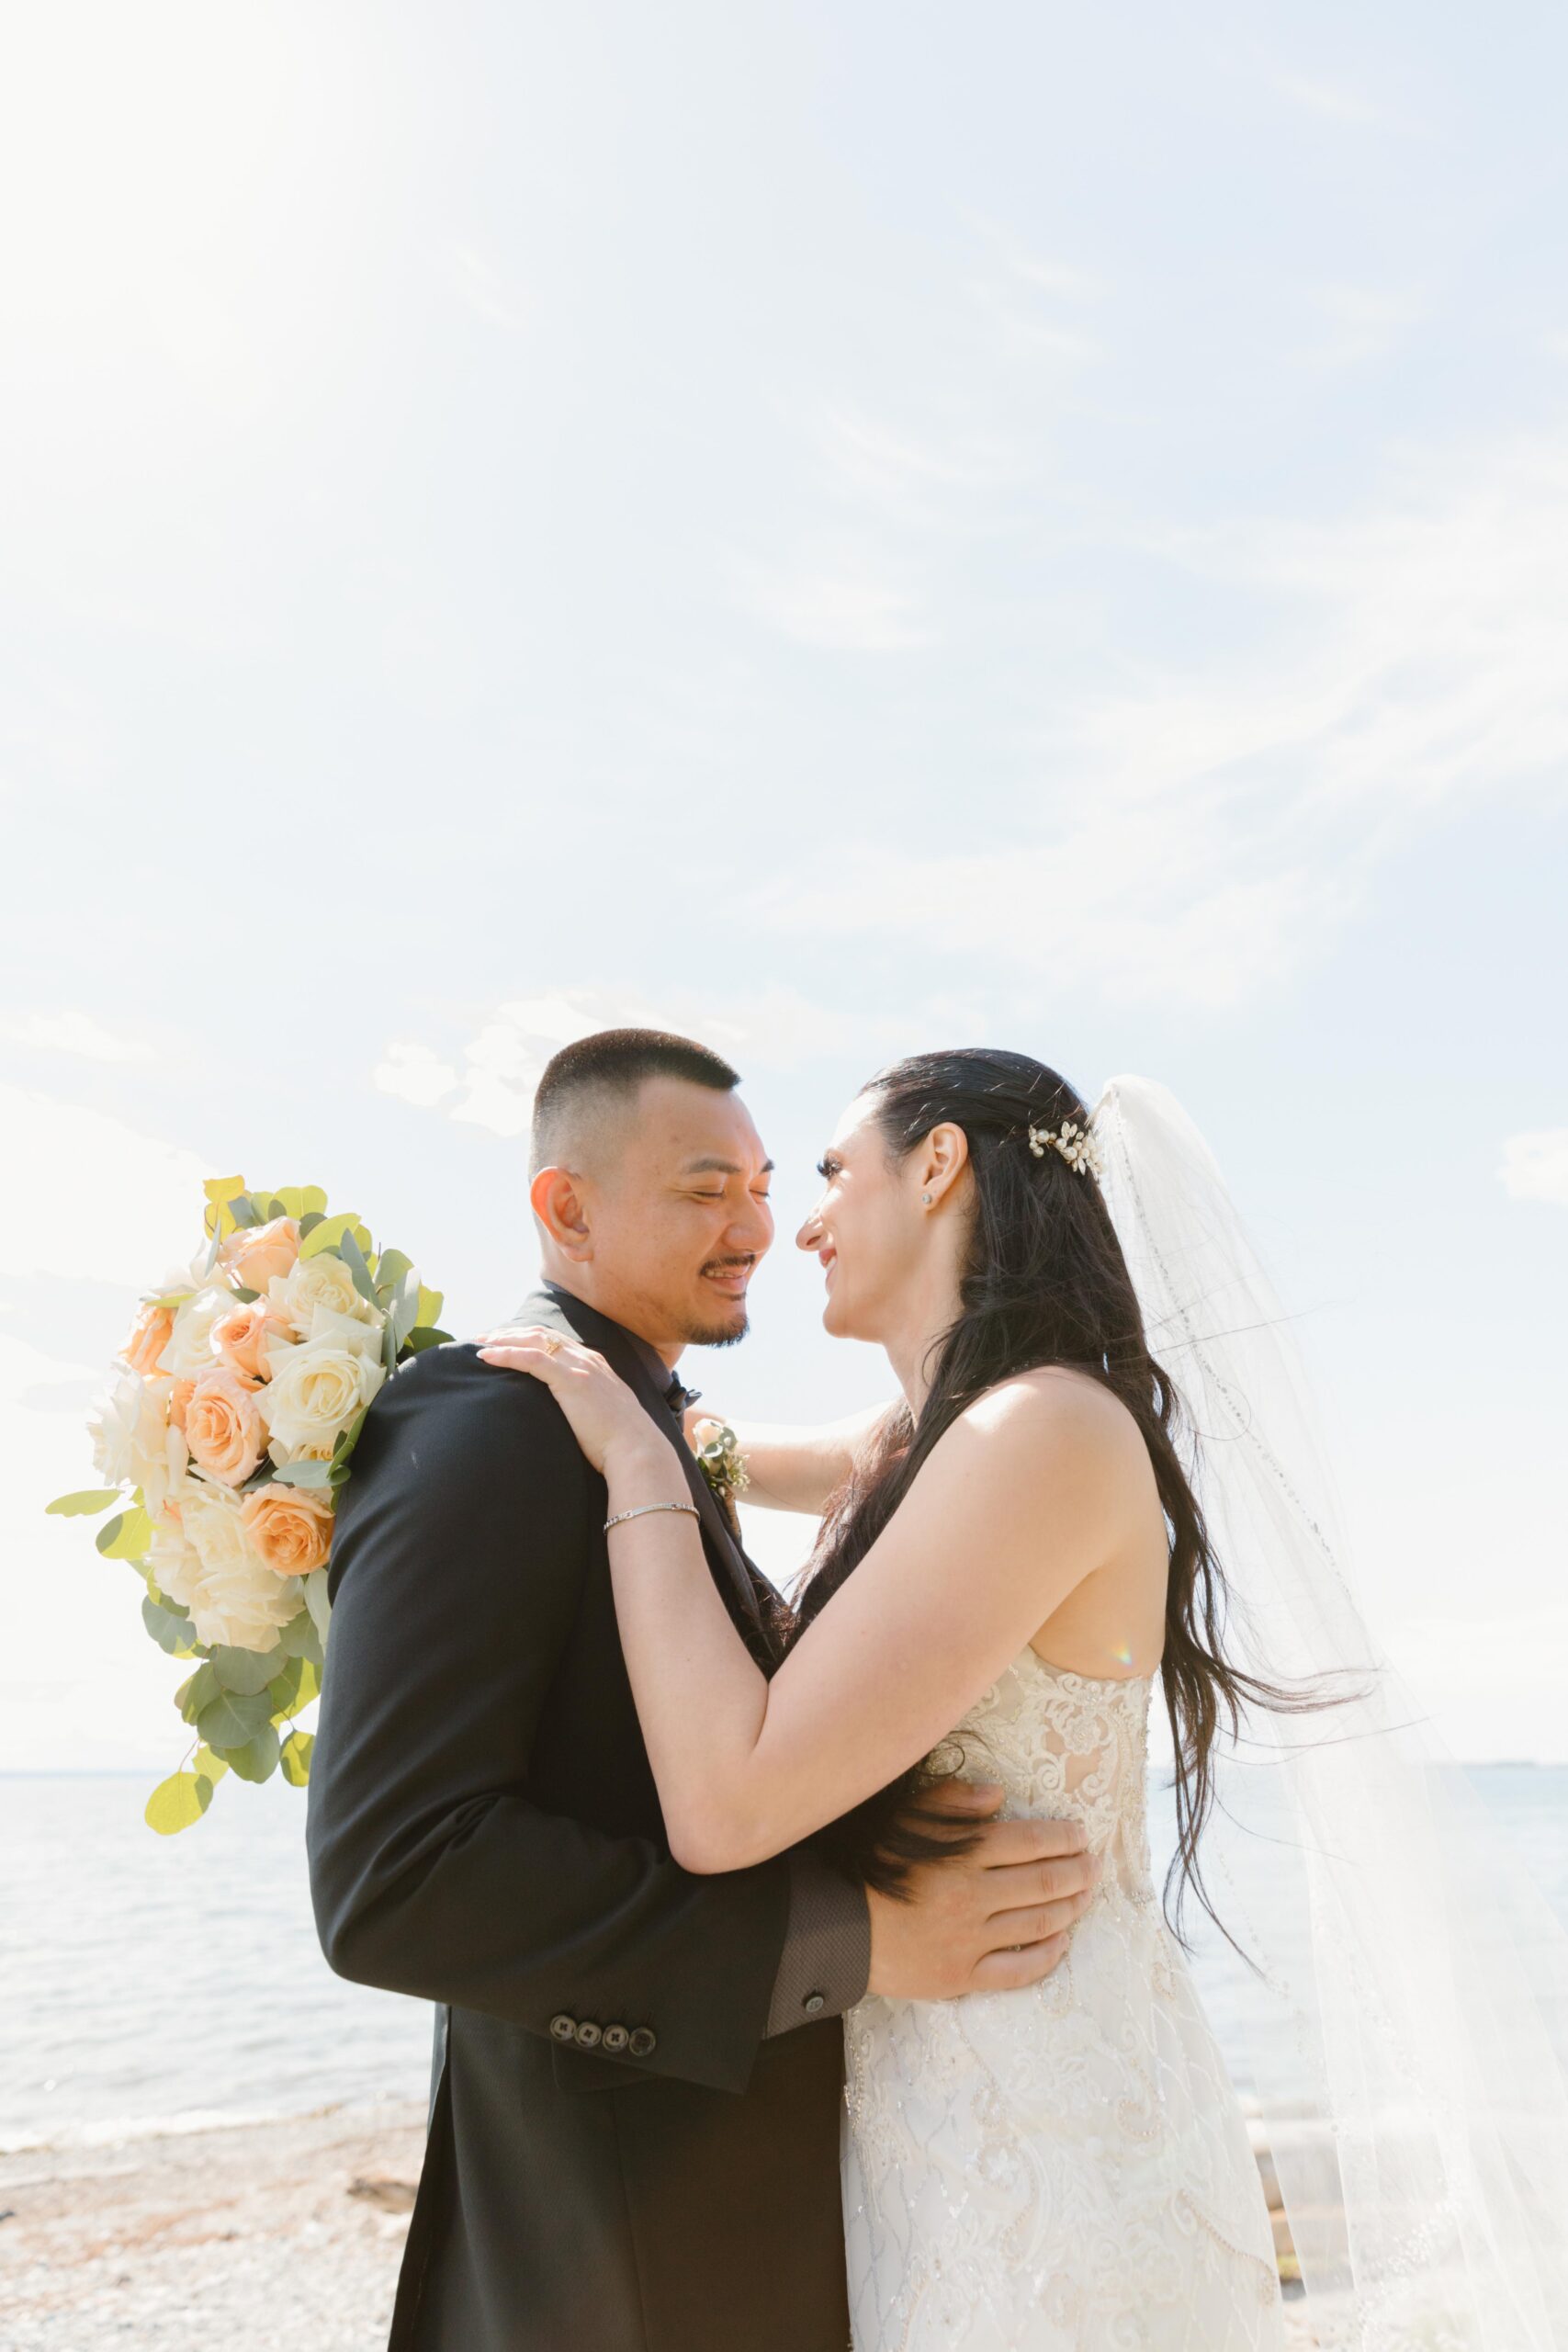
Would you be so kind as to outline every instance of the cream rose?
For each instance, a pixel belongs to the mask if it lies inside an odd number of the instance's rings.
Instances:
[[[219,1258],[234,1283],[265,1295],[272,1278],[288,1275],[298,1259],[299,1239],[298,1220],[285,1216],[260,1227],[240,1228],[222,1243]]]
[[[95,1464],[106,1485],[140,1487],[149,1513],[155,1518],[185,1476],[189,1457],[182,1432],[169,1419],[175,1384],[167,1379],[144,1380],[127,1370],[92,1408],[89,1416]]]
[[[242,1519],[254,1550],[267,1566],[280,1576],[305,1576],[325,1565],[330,1553],[333,1516],[332,1500],[324,1495],[284,1485],[271,1485],[254,1491],[242,1499]]]
[[[286,1318],[295,1336],[302,1339],[310,1332],[316,1308],[321,1307],[362,1325],[379,1324],[378,1313],[356,1290],[351,1272],[343,1259],[324,1250],[313,1257],[301,1257],[287,1277],[274,1277],[268,1285],[269,1306],[275,1314]]]
[[[204,1474],[233,1487],[242,1484],[259,1466],[265,1442],[254,1385],[225,1363],[205,1373],[196,1383],[185,1408],[184,1436],[192,1460]]]
[[[268,1453],[279,1465],[306,1454],[325,1459],[337,1434],[374,1396],[386,1375],[383,1365],[367,1351],[331,1334],[293,1347],[275,1342],[268,1351],[273,1378],[256,1399],[268,1432]]]
[[[265,1652],[273,1646],[277,1633],[299,1612],[303,1589],[299,1577],[280,1576],[265,1566],[249,1543],[238,1498],[220,1489],[205,1488],[186,1498],[182,1506],[183,1548],[176,1553],[175,1538],[170,1537],[165,1562],[152,1571],[160,1588],[189,1611],[198,1641]]]
[[[209,1284],[181,1303],[175,1314],[171,1338],[158,1359],[158,1369],[178,1379],[195,1379],[212,1365],[217,1356],[211,1335],[214,1324],[236,1304],[227,1286]]]

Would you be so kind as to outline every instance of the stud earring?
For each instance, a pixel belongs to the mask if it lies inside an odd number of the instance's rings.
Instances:
[[[922,1193],[921,1199],[923,1204],[927,1205],[931,1205],[932,1196],[930,1192]]]

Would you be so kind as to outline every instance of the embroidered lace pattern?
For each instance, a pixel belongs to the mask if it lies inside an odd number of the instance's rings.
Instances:
[[[1047,1666],[1031,1648],[1008,1669],[959,1729],[968,1771],[1002,1783],[1009,1814],[1080,1817],[1106,1868],[1060,1968],[1040,1986],[929,2004],[865,1997],[848,2016],[843,2186],[854,2352],[1277,2352],[1283,2335],[1269,2219],[1242,2114],[1179,1948],[1167,1930],[1151,1881],[1145,1822],[1146,1730],[1152,1679],[1096,1680]]]

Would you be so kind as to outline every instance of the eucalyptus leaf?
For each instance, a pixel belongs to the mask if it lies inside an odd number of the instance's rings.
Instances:
[[[117,1515],[100,1530],[96,1539],[96,1548],[105,1557],[135,1561],[141,1560],[151,1544],[153,1531],[151,1520],[142,1507],[135,1506]]]
[[[221,1696],[221,1690],[209,1661],[206,1661],[179,1687],[175,1695],[175,1702],[186,1722],[195,1724],[200,1713]]]
[[[237,1776],[249,1781],[261,1782],[266,1781],[278,1767],[280,1745],[276,1730],[269,1720],[250,1740],[227,1751],[227,1760],[231,1769]]]
[[[422,1352],[426,1349],[451,1342],[453,1335],[440,1328],[419,1326],[410,1332],[406,1344],[409,1351],[415,1353]]]
[[[205,1777],[215,1786],[230,1769],[227,1761],[205,1744],[197,1749],[189,1769],[200,1776]]]
[[[302,1243],[324,1220],[323,1213],[319,1211],[306,1211],[299,1219],[299,1231]]]
[[[267,1217],[269,1221],[288,1216],[293,1213],[283,1199],[275,1195],[269,1201],[267,1206]]]
[[[232,1289],[232,1295],[243,1303],[254,1303],[259,1297],[261,1293],[240,1284],[233,1284]]]
[[[377,1287],[384,1303],[389,1294],[400,1289],[407,1276],[413,1272],[412,1261],[400,1250],[391,1249],[382,1252],[377,1266]]]
[[[220,1690],[217,1696],[196,1716],[196,1726],[200,1738],[232,1759],[233,1752],[270,1727],[271,1703],[265,1691],[251,1696]]]
[[[356,1290],[372,1306],[378,1306],[375,1282],[365,1254],[353,1230],[345,1227],[338,1246],[338,1253],[348,1266]]]
[[[399,1298],[394,1306],[390,1318],[395,1346],[400,1349],[418,1322],[419,1300],[417,1287],[410,1286]]]
[[[301,1246],[300,1255],[306,1257],[314,1256],[329,1250],[341,1254],[341,1239],[350,1227],[359,1225],[357,1213],[350,1212],[317,1218]]]
[[[327,1462],[311,1458],[303,1458],[296,1462],[276,1467],[272,1475],[275,1483],[313,1489],[324,1488],[329,1483],[330,1465]]]
[[[284,1777],[292,1786],[302,1786],[308,1783],[315,1736],[296,1731],[282,1744],[281,1759]]]
[[[281,1647],[276,1645],[264,1653],[240,1647],[218,1645],[212,1648],[209,1658],[218,1682],[224,1690],[241,1696],[254,1696],[265,1690],[284,1662]]]
[[[334,1444],[333,1460],[334,1464],[348,1458],[357,1442],[369,1407],[365,1407],[338,1432]]]
[[[64,1495],[49,1503],[45,1508],[47,1514],[66,1517],[96,1515],[121,1498],[118,1488],[98,1490],[80,1490]]]
[[[176,1604],[154,1600],[150,1595],[142,1600],[141,1613],[144,1625],[159,1646],[171,1656],[179,1657],[193,1655],[196,1644],[195,1630],[187,1611]]]
[[[323,1645],[327,1640],[331,1611],[331,1603],[328,1591],[330,1570],[324,1567],[310,1573],[304,1580],[305,1600]]]
[[[212,1782],[207,1776],[182,1770],[163,1781],[151,1793],[143,1814],[148,1826],[160,1835],[173,1835],[195,1824],[207,1809],[212,1795]]]
[[[236,1226],[246,1228],[255,1227],[265,1221],[251,1196],[243,1193],[231,1197],[226,1204]]]
[[[271,1703],[274,1721],[293,1712],[299,1689],[303,1665],[302,1660],[297,1657],[288,1660],[267,1686],[267,1695]]]
[[[438,1320],[444,1303],[444,1294],[421,1285],[419,1298],[419,1313],[417,1320],[419,1327],[434,1326]]]
[[[320,1638],[309,1609],[303,1606],[279,1635],[279,1646],[286,1657],[296,1657],[307,1659],[319,1666],[323,1655]]]

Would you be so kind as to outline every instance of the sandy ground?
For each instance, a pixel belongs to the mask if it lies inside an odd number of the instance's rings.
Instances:
[[[423,2150],[424,2112],[421,2102],[367,2109],[333,2109],[287,2121],[141,2140],[93,2150],[41,2151],[0,2159],[0,2337],[5,2352],[199,2352],[251,2341],[321,2352],[384,2352],[400,2255]]]
[[[400,2255],[423,2146],[424,2107],[411,2102],[370,2109],[333,2109],[276,2123],[244,2125],[83,2150],[42,2150],[0,2159],[0,2345],[5,2352],[203,2352],[252,2341],[319,2352],[384,2352]],[[1287,2340],[1293,2352],[1314,2344],[1301,2306],[1287,2306]]]

